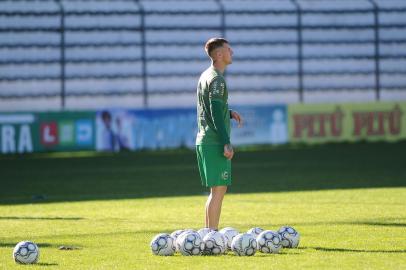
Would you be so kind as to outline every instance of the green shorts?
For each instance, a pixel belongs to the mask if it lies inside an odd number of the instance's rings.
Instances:
[[[221,145],[196,145],[197,160],[200,174],[201,178],[202,185],[207,187],[220,186],[226,186],[231,185],[231,161],[224,157],[224,147]]]

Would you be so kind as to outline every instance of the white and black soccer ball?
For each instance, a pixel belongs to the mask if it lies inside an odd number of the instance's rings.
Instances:
[[[226,244],[226,239],[223,234],[217,231],[213,231],[206,234],[206,235],[203,239],[205,246],[205,248],[203,252],[204,255],[219,255],[223,254],[226,250],[227,242]]]
[[[177,238],[184,232],[186,231],[183,229],[179,229],[181,230],[177,230],[171,233],[170,235],[174,240],[174,244],[177,252],[178,251],[179,251],[177,243]]]
[[[200,235],[202,239],[210,232],[214,231],[213,229],[209,228],[202,228],[197,231],[199,235]]]
[[[255,238],[253,234],[245,233],[241,233],[234,237],[231,246],[231,248],[237,256],[250,256],[254,255],[257,249],[257,243]]]
[[[183,229],[179,229],[181,230],[177,230],[171,233],[170,236],[174,238],[175,242],[177,238],[177,237],[186,230]]]
[[[255,238],[262,232],[265,230],[259,227],[254,227],[250,229],[246,232],[249,234],[253,234]]]
[[[200,236],[197,232],[193,231],[187,231],[178,236],[177,243],[180,253],[183,255],[188,256],[197,255],[201,255],[204,249],[204,243]]]
[[[192,232],[196,232],[195,230],[191,229],[180,229],[182,230],[178,230],[172,233],[171,235],[175,240],[175,245],[176,251],[179,251],[179,246],[178,239],[180,239],[180,237],[183,233]]]
[[[282,242],[282,246],[286,248],[294,248],[298,247],[300,239],[300,235],[298,231],[296,231],[293,227],[287,226],[282,226],[278,231],[278,233],[281,237]]]
[[[279,252],[282,247],[281,241],[282,242],[280,235],[276,232],[270,231],[271,230],[266,230],[264,231],[258,235],[256,239],[258,247],[258,250],[264,253],[279,253]]]
[[[227,250],[231,250],[231,244],[234,237],[240,233],[235,229],[231,227],[228,227],[221,229],[219,232],[223,234],[226,239],[227,246]]]
[[[23,241],[18,243],[15,247],[13,251],[13,258],[15,262],[22,264],[34,264],[38,262],[39,256],[39,249],[37,245],[33,242],[29,241]]]
[[[153,253],[153,254],[163,256],[170,256],[174,254],[175,253],[175,249],[174,238],[170,236],[171,235],[165,233],[161,233],[161,234],[156,235],[152,240],[150,244],[151,249]]]

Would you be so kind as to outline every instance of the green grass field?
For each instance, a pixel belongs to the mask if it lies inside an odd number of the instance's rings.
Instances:
[[[170,257],[159,257],[151,254],[149,243],[155,234],[183,228],[199,228],[203,226],[206,191],[200,186],[194,153],[188,150],[110,154],[77,153],[73,154],[40,154],[21,156],[0,156],[0,269],[373,269],[405,269],[406,261],[406,143],[381,143],[335,144],[319,146],[287,146],[238,152],[233,163],[233,185],[225,198],[220,227],[232,226],[241,231],[245,231],[254,226],[275,230],[284,225],[292,225],[302,234],[299,249],[283,249],[280,254],[257,254],[252,257],[237,257],[230,253],[222,256],[184,257],[178,254]],[[23,240],[32,240],[39,245],[41,253],[39,264],[31,266],[16,265],[12,259],[12,250],[16,243]],[[75,246],[76,250],[58,250],[59,246]]]

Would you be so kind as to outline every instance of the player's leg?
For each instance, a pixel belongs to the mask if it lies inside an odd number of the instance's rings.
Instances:
[[[227,190],[227,186],[215,186],[211,187],[211,192],[206,203],[206,219],[208,224],[206,226],[212,229],[213,229],[217,230],[218,228],[220,217],[222,204],[224,196]]]
[[[210,193],[206,202],[205,207],[205,227],[208,228],[209,228],[209,214],[208,210],[209,208],[209,204],[211,200],[211,193]]]
[[[198,164],[199,172],[201,180],[203,186],[207,186],[206,167],[205,168],[204,154],[202,146],[198,145],[196,145],[197,162]],[[206,202],[205,209],[205,226],[207,229],[209,224],[208,222],[208,201]]]
[[[223,156],[223,147],[220,145],[197,145],[196,148],[199,171],[201,177],[202,185],[210,188],[210,194],[207,199],[205,206],[205,226],[209,228],[216,229],[218,227],[221,210],[222,202],[227,189],[227,186],[231,184],[231,161],[227,159]]]

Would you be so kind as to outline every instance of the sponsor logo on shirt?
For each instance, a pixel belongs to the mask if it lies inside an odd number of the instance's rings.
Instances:
[[[224,95],[224,91],[225,85],[226,84],[222,83],[220,85],[220,94],[223,95]]]
[[[213,87],[213,94],[219,94],[218,83],[219,82],[215,81]]]
[[[224,82],[214,81],[213,84],[213,95],[217,95],[222,96],[224,95],[225,85],[225,83]]]

